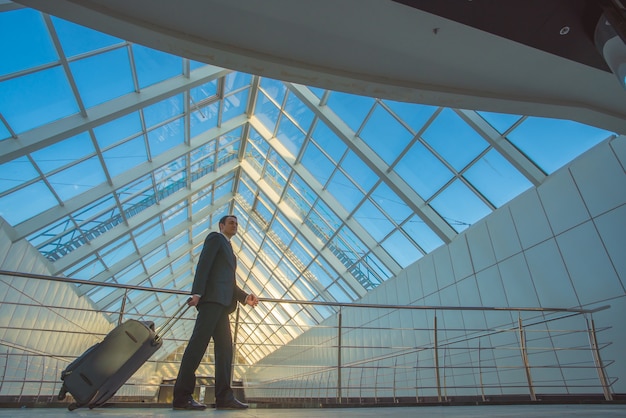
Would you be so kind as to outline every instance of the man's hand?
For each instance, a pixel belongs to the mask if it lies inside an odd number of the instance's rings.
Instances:
[[[200,296],[198,295],[193,295],[188,299],[187,304],[190,306],[197,306],[198,302],[199,304]]]
[[[259,300],[257,296],[253,294],[249,294],[246,299],[245,301],[247,305],[254,307],[258,305]]]

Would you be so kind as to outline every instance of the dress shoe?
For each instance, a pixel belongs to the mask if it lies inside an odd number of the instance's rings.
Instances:
[[[189,399],[189,400],[181,402],[173,402],[173,409],[176,410],[202,410],[206,409],[206,405],[203,404],[198,402],[193,399]]]
[[[221,410],[235,410],[244,409],[248,408],[248,405],[237,400],[237,399],[234,398],[229,400],[223,401],[217,401],[216,404],[216,409]]]

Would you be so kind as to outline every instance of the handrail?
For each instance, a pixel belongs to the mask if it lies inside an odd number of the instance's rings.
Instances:
[[[259,302],[295,304],[304,305],[328,306],[342,308],[346,308],[350,307],[361,308],[394,309],[439,310],[464,311],[500,311],[523,312],[564,312],[582,314],[589,314],[609,309],[611,305],[604,305],[593,309],[573,308],[539,307],[522,307],[468,306],[448,306],[414,305],[373,304],[354,302],[336,302],[303,300],[291,299],[259,298]],[[189,295],[189,291],[114,283],[102,282],[96,282],[88,280],[21,272],[0,270],[0,275],[39,279],[76,284],[109,287],[122,289],[154,292],[183,295]]]

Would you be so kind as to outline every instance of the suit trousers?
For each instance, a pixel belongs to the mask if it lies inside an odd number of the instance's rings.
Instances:
[[[215,368],[215,395],[216,401],[227,401],[234,397],[231,385],[233,348],[229,317],[229,307],[216,303],[204,303],[197,306],[197,317],[192,335],[183,355],[173,394],[174,402],[182,402],[191,398],[195,388],[196,380],[195,373],[203,358],[212,337],[214,342]]]

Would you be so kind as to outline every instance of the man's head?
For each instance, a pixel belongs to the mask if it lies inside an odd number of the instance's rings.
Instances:
[[[233,236],[237,233],[238,224],[237,217],[233,215],[226,215],[220,219],[219,224],[220,232],[230,239]]]

